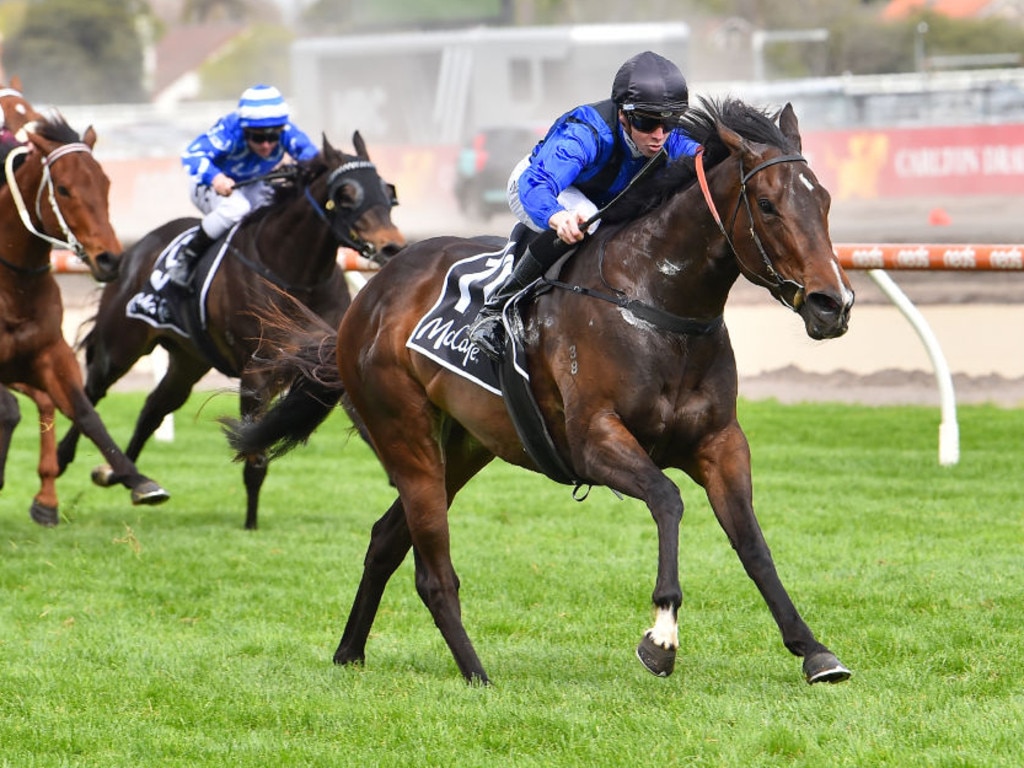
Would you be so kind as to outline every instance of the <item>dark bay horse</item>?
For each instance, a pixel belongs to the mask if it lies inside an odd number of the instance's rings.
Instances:
[[[602,485],[646,503],[656,524],[659,544],[653,602],[657,618],[636,649],[642,664],[659,677],[672,673],[678,644],[678,612],[682,598],[678,574],[678,534],[684,508],[679,489],[661,469],[678,467],[703,487],[719,522],[771,611],[787,649],[801,658],[808,683],[845,681],[850,673],[812,633],[785,591],[754,513],[749,445],[737,419],[737,369],[723,313],[731,287],[741,274],[797,313],[811,339],[834,338],[846,332],[854,295],[833,251],[827,223],[830,198],[802,156],[797,119],[789,104],[775,118],[733,99],[691,108],[684,120],[687,131],[705,147],[698,159],[678,162],[634,194],[652,205],[616,225],[609,220],[566,262],[556,283],[549,282],[523,314],[523,330],[532,392],[559,456],[580,485]],[[417,588],[467,681],[489,681],[462,623],[458,580],[450,556],[448,510],[456,493],[494,457],[535,470],[501,398],[406,346],[418,321],[436,300],[447,271],[457,261],[483,252],[483,243],[444,236],[417,243],[381,270],[357,296],[332,340],[320,331],[296,329],[295,346],[277,361],[282,370],[297,366],[303,371],[286,396],[255,423],[228,425],[229,440],[240,455],[274,446],[281,451],[305,439],[344,392],[352,417],[365,427],[399,497],[373,527],[360,586],[333,661],[339,664],[363,663],[366,643],[387,581],[412,548],[415,555]],[[335,340],[335,377],[321,348]]]
[[[4,162],[5,183],[0,189],[0,234],[4,240],[0,258],[0,317],[4,326],[0,338],[0,382],[30,396],[39,409],[41,436],[39,473],[42,485],[29,510],[35,522],[52,527],[59,521],[55,481],[58,471],[53,430],[55,405],[98,447],[112,467],[112,482],[130,487],[134,504],[157,504],[169,498],[165,490],[149,478],[144,477],[114,443],[83,390],[81,372],[75,354],[62,335],[63,307],[59,288],[51,271],[50,252],[53,243],[72,250],[87,264],[97,281],[109,280],[115,275],[121,246],[109,220],[108,203],[109,180],[91,153],[97,136],[91,127],[80,137],[56,111],[20,126],[26,143],[9,151]],[[18,421],[17,403],[6,389],[0,395],[0,481],[12,430]]]
[[[249,365],[263,343],[255,314],[291,295],[330,324],[336,325],[352,300],[337,258],[338,245],[346,245],[373,259],[386,261],[405,245],[405,238],[391,220],[391,210],[396,201],[394,189],[380,178],[358,131],[353,136],[356,156],[336,150],[324,136],[320,156],[295,167],[297,177],[279,187],[275,203],[256,210],[240,224],[209,287],[205,332],[187,338],[176,330],[126,317],[126,304],[150,281],[156,259],[173,240],[199,223],[197,218],[176,219],[151,232],[123,254],[119,278],[105,286],[93,326],[82,342],[86,356],[86,394],[94,404],[143,356],[160,344],[170,354],[167,372],[146,400],[125,453],[134,461],[166,415],[180,409],[201,377],[214,366],[228,376],[240,378],[241,414],[249,416],[274,394],[273,383]],[[267,473],[267,457],[252,454],[243,471],[247,497],[245,528],[256,529],[259,493]],[[61,471],[73,460],[78,434],[73,428],[61,441],[58,454]],[[101,467],[92,475],[99,484],[106,484],[106,469]]]

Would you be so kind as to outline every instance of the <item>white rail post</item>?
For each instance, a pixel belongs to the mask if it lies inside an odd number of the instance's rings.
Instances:
[[[169,361],[168,352],[162,347],[157,345],[149,356],[152,368],[154,384],[158,384],[167,372]],[[154,434],[156,440],[163,442],[173,442],[175,434],[174,416],[173,412],[166,415]]]
[[[957,464],[959,460],[959,433],[956,410],[956,402],[952,379],[947,362],[937,339],[922,314],[883,269],[872,269],[867,271],[870,277],[909,321],[924,345],[933,365],[940,395],[941,417],[939,432],[939,462],[943,467]]]

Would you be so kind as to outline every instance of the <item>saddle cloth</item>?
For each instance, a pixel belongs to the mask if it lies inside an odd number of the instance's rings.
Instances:
[[[511,272],[516,241],[510,241],[501,251],[479,254],[457,262],[451,266],[444,279],[441,292],[435,304],[421,319],[411,334],[405,346],[426,356],[452,372],[498,395],[502,394],[497,364],[468,339],[468,330],[487,297],[498,287]],[[521,332],[521,323],[513,320],[519,315],[506,308],[503,319],[509,338],[515,339]],[[515,370],[528,380],[522,344],[515,344],[516,355]],[[531,289],[527,288],[512,300],[510,308],[519,297]]]
[[[194,266],[191,283],[199,289],[190,291],[170,281],[165,271],[179,256],[180,252],[196,230],[196,226],[186,230],[173,239],[157,257],[148,280],[141,289],[126,303],[126,317],[142,321],[156,328],[166,329],[192,341],[212,366],[225,375],[239,376],[236,366],[222,356],[207,337],[207,297],[214,278],[219,270],[237,228],[237,224],[218,246],[207,250]]]
[[[179,258],[179,253],[198,228],[193,227],[186,230],[173,239],[157,257],[150,276],[143,288],[130,299],[126,306],[126,316],[143,321],[156,328],[168,329],[186,338],[191,336],[189,328],[196,326],[184,317],[186,312],[198,313],[198,328],[206,330],[206,299],[211,284],[220,266],[234,230],[228,236],[220,248],[208,250],[198,261],[193,270],[192,283],[200,288],[194,293],[171,282],[166,273],[167,268]]]

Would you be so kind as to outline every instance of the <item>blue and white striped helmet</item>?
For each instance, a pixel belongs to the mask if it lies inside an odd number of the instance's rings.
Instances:
[[[288,108],[280,91],[272,86],[260,84],[249,88],[242,94],[238,106],[238,112],[242,128],[258,128],[283,126],[288,122],[289,116]]]

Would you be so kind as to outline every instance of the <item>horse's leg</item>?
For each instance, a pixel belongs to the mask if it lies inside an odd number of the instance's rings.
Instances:
[[[85,374],[84,391],[93,407],[105,397],[110,387],[128,373],[135,364],[152,346],[151,330],[145,323],[124,319],[123,305],[118,313],[105,312],[102,305],[95,324],[82,342],[82,348],[85,354]],[[80,433],[78,426],[73,422],[59,444],[57,454],[61,475],[74,460]]]
[[[438,436],[444,434],[436,409],[427,401],[422,387],[404,372],[392,366],[380,365],[363,382],[363,390],[374,394],[371,402],[348,390],[373,439],[383,464],[399,492],[399,499],[374,527],[365,561],[363,574],[346,632],[335,658],[340,663],[359,658],[387,580],[412,545],[417,551],[417,590],[430,611],[463,676],[469,681],[488,682],[488,678],[461,621],[457,576],[451,562],[447,513],[450,495],[446,479],[446,457]],[[361,375],[352,370],[350,381]],[[453,467],[456,479],[462,475]]]
[[[56,453],[55,422],[55,408],[53,400],[44,392],[33,387],[18,384],[15,388],[32,399],[38,409],[40,434],[40,457],[38,467],[38,473],[40,480],[40,489],[30,505],[30,516],[36,523],[50,528],[59,524],[58,501],[55,482],[58,472]]]
[[[341,638],[333,658],[335,664],[362,664],[365,660],[365,646],[387,582],[404,559],[411,546],[411,540],[401,500],[397,498],[388,510],[373,526],[369,545],[364,560],[363,573]]]
[[[404,559],[413,543],[401,499],[397,499],[373,527],[370,544],[364,559],[364,572],[340,642],[334,656],[335,664],[362,663],[365,659],[365,646],[387,582]],[[446,446],[447,470],[447,496],[449,504],[460,488],[492,459],[491,455],[480,451],[478,446],[470,450],[470,444],[463,434],[460,440],[450,440]],[[431,582],[426,564],[417,549],[416,556],[416,589],[423,602],[431,611]],[[463,663],[456,659],[467,679],[486,682],[487,678],[477,660],[477,670],[467,675]],[[455,590],[458,591],[459,583],[455,575]]]
[[[194,386],[211,367],[205,362],[171,348],[169,355],[167,372],[147,397],[137,419],[136,424],[125,453],[129,461],[137,461],[145,444],[158,428],[166,416],[182,407],[187,400]],[[93,469],[92,478],[96,484],[106,487],[120,480],[111,465],[102,465]]]
[[[17,399],[6,387],[0,386],[0,489],[4,487],[6,463],[13,433],[21,418],[20,409]]]
[[[398,498],[375,525],[365,560],[365,570],[334,658],[336,664],[362,663],[366,656],[366,643],[388,580],[412,547],[412,540],[404,511]],[[471,446],[462,428],[456,425],[445,447],[445,457],[447,461],[446,491],[449,504],[462,487],[494,457]],[[424,604],[430,609],[430,579],[424,560],[416,550],[416,590]],[[459,431],[461,440],[453,439],[455,430]],[[459,591],[459,578],[456,574],[455,585]]]
[[[679,529],[684,509],[679,489],[654,463],[632,435],[614,414],[606,412],[589,423],[586,440],[579,440],[580,454],[575,458],[582,463],[585,476],[646,503],[657,527],[658,539],[658,556],[657,573],[652,599],[655,612],[655,624],[645,632],[637,650],[637,656],[649,671],[663,678],[673,673],[678,646],[678,611],[683,599],[678,570],[679,546]]]
[[[132,461],[123,454],[111,437],[83,389],[81,372],[73,350],[62,340],[37,356],[36,371],[39,387],[49,395],[60,410],[79,427],[80,431],[94,443],[113,468],[116,480],[131,489],[133,504],[156,504],[168,500],[169,494],[154,481],[140,474]]]
[[[781,632],[784,644],[793,654],[803,658],[803,672],[808,683],[845,681],[851,674],[832,652],[817,640],[791,600],[779,577],[770,552],[753,510],[749,445],[741,429],[736,425],[707,443],[699,453],[699,472],[711,505],[747,573],[762,594]]]

